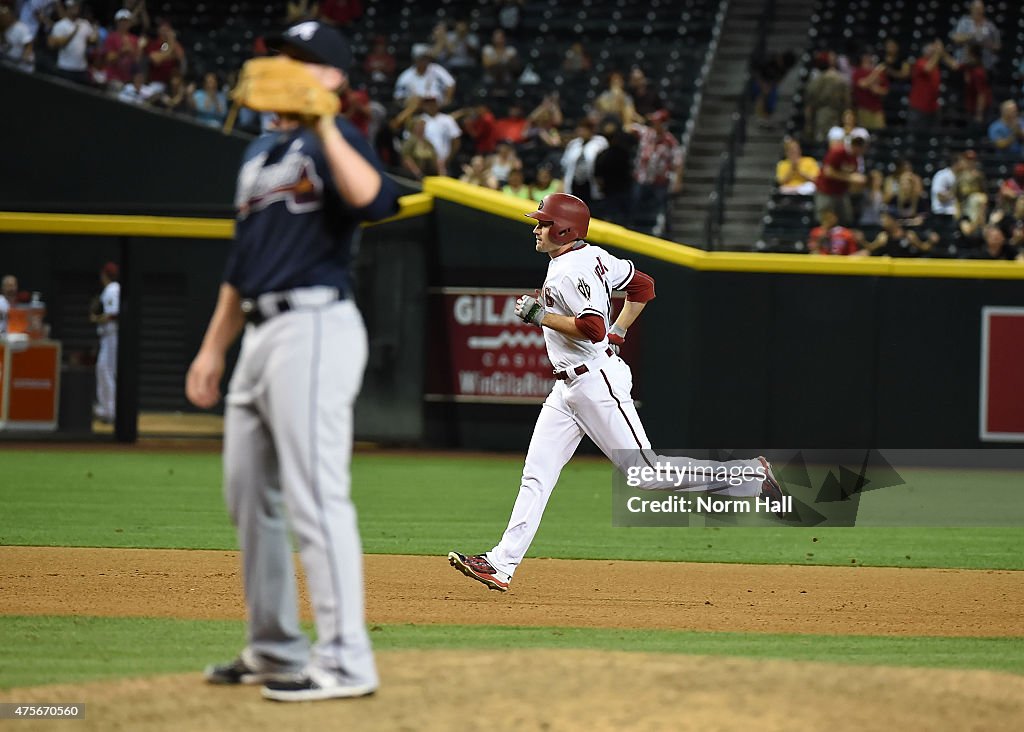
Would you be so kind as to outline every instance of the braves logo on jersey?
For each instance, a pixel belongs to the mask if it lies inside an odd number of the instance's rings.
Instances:
[[[313,159],[302,151],[302,140],[295,140],[279,162],[267,165],[268,153],[263,152],[246,162],[240,171],[236,205],[239,220],[245,219],[252,212],[264,209],[275,202],[283,201],[291,213],[304,213],[322,209],[323,181],[318,174]]]

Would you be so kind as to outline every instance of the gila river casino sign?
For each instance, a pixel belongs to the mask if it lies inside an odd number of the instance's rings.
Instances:
[[[546,352],[544,337],[540,328],[523,323],[514,313],[516,298],[534,289],[439,288],[431,291],[429,312],[445,314],[434,323],[430,341],[426,398],[430,401],[449,401],[479,403],[541,403],[554,385],[553,370]],[[621,310],[622,298],[612,301],[616,313]]]

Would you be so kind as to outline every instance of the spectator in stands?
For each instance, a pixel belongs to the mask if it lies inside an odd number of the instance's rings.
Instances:
[[[850,87],[843,75],[836,69],[834,55],[829,52],[821,51],[815,57],[815,67],[819,72],[807,85],[805,92],[805,136],[819,143],[824,142],[830,129],[838,124],[842,113],[850,104]]]
[[[460,177],[460,181],[491,189],[498,189],[498,182],[491,172],[484,156],[479,154],[473,156],[469,164],[464,164],[462,169],[464,173]]]
[[[971,44],[967,50],[965,62],[960,67],[963,78],[963,91],[965,110],[968,120],[973,123],[976,128],[980,128],[988,118],[989,112],[992,102],[992,94],[988,78],[988,74],[981,62],[981,48],[975,44]]]
[[[858,133],[846,145],[830,147],[822,163],[821,172],[816,180],[815,207],[819,221],[827,211],[835,212],[839,223],[846,225],[854,220],[853,204],[851,196],[851,188],[863,187],[867,181],[866,175],[859,171],[866,146],[866,139]]]
[[[998,224],[986,224],[983,229],[983,247],[971,250],[965,253],[965,257],[973,259],[1002,261],[1007,260],[1024,259],[1017,249],[1011,245],[1004,231]]]
[[[755,111],[759,126],[770,126],[777,102],[777,86],[795,62],[795,55],[789,51],[784,52],[770,54],[765,58],[758,58],[753,60],[751,66],[751,95],[755,102]]]
[[[904,257],[927,256],[940,241],[940,235],[935,232],[929,232],[923,241],[917,232],[905,229],[899,220],[889,212],[882,212],[880,219],[881,230],[871,242],[865,242],[864,246],[866,250],[875,255],[884,255],[892,257]]]
[[[593,167],[598,154],[609,145],[605,137],[595,134],[596,127],[590,119],[582,119],[577,126],[576,135],[567,145],[561,160],[564,185],[567,192],[580,198],[589,205],[599,193],[594,185],[593,176]]]
[[[146,83],[145,73],[139,70],[134,73],[130,82],[122,86],[118,95],[118,99],[123,102],[140,105],[145,103],[159,92],[159,90]]]
[[[427,176],[437,175],[439,171],[437,152],[433,145],[425,136],[426,120],[422,115],[409,120],[409,135],[402,145],[401,154],[402,165],[415,179],[419,180]]]
[[[854,255],[860,253],[865,255],[869,252],[860,249],[858,240],[863,238],[859,233],[840,225],[835,212],[829,210],[821,213],[819,226],[812,228],[808,237],[807,248],[809,252],[826,255]]]
[[[1019,200],[1024,199],[1024,163],[1017,163],[1014,167],[1011,176],[1001,182],[999,192],[999,201],[998,208],[1007,212],[1013,211]]]
[[[192,105],[198,120],[212,127],[220,127],[226,118],[227,110],[227,103],[225,94],[220,90],[218,75],[214,72],[208,72],[203,76],[203,87],[194,91]]]
[[[506,116],[496,119],[494,123],[494,136],[497,141],[506,141],[515,144],[521,143],[526,140],[526,135],[531,125],[530,121],[524,116],[523,106],[518,102],[514,101],[509,104]]]
[[[448,31],[447,23],[443,20],[436,23],[433,27],[430,34],[428,44],[431,56],[441,65],[450,68],[448,62],[449,58]]]
[[[637,114],[643,118],[640,122],[646,121],[648,116],[666,107],[664,99],[659,92],[651,87],[642,69],[638,66],[634,66],[630,72],[628,87],[628,94],[632,99],[634,108]]]
[[[566,51],[562,63],[562,70],[568,73],[582,73],[590,70],[592,63],[589,55],[584,48],[580,41],[574,41]]]
[[[852,100],[857,113],[857,120],[859,125],[869,130],[885,128],[884,99],[889,92],[889,83],[885,65],[878,62],[876,57],[872,52],[868,51],[861,54],[860,65],[852,71]]]
[[[552,193],[563,192],[562,180],[553,177],[551,168],[544,166],[540,166],[537,170],[533,184],[531,186],[531,198],[539,203],[543,198]]]
[[[22,70],[30,72],[34,70],[34,50],[33,37],[28,27],[22,21],[17,18],[10,7],[6,5],[0,5],[0,57],[9,61]]]
[[[600,192],[591,203],[591,212],[595,217],[625,226],[629,226],[632,220],[633,160],[634,160],[633,147],[634,141],[631,135],[615,125],[609,123],[604,130],[604,136],[609,141],[608,146],[597,155],[593,168],[594,190]],[[652,213],[650,223],[646,228],[649,232],[654,226],[654,214]]]
[[[881,222],[881,216],[886,210],[884,195],[884,177],[881,171],[873,168],[868,174],[868,182],[865,190],[862,195],[857,223],[860,226],[878,226]]]
[[[481,53],[481,58],[485,82],[502,87],[509,87],[520,69],[520,60],[516,48],[507,44],[505,33],[500,27],[492,33],[491,43],[485,45]]]
[[[141,47],[139,38],[130,31],[132,23],[132,12],[125,7],[115,13],[115,29],[107,35],[100,51],[104,59],[107,83],[115,91],[131,82],[141,62]],[[132,101],[142,101],[134,96]]]
[[[636,114],[632,99],[625,89],[624,78],[620,72],[614,71],[608,75],[608,88],[597,97],[594,104],[594,108],[602,118],[611,118],[620,126],[628,128],[634,121]]]
[[[432,143],[437,155],[438,174],[444,176],[448,175],[448,163],[458,152],[462,130],[452,116],[439,110],[437,98],[432,96],[422,99],[422,109],[425,119],[425,137]]]
[[[340,27],[346,27],[362,16],[363,12],[362,0],[319,0],[318,7],[318,16],[321,21]]]
[[[510,143],[502,142],[497,145],[497,152],[488,159],[489,170],[497,182],[499,186],[503,186],[508,182],[511,170],[522,169],[522,162],[516,153],[514,148]]]
[[[429,96],[438,97],[442,109],[451,103],[455,89],[455,80],[445,68],[433,62],[428,47],[420,46],[413,49],[414,64],[400,74],[395,84],[394,99],[399,102],[405,102],[413,97],[422,98]]]
[[[964,166],[957,176],[956,185],[957,215],[961,232],[968,237],[976,234],[980,234],[987,220],[988,206],[987,184],[983,173],[978,165],[977,156],[974,151],[969,150],[964,153]]]
[[[527,118],[530,124],[526,133],[528,141],[533,141],[537,147],[548,150],[561,149],[563,144],[559,129],[564,122],[564,118],[559,102],[559,96],[557,91],[546,95],[542,101],[531,113]]]
[[[468,22],[462,20],[455,23],[453,30],[448,33],[447,42],[448,57],[446,65],[450,68],[472,68],[476,66],[480,51],[479,39],[470,29]]]
[[[528,200],[532,200],[530,188],[525,182],[525,177],[522,169],[514,169],[510,171],[508,181],[501,189],[502,193],[519,198]]]
[[[151,20],[145,0],[124,0],[123,7],[127,8],[132,14],[132,21],[131,28],[138,36],[149,32],[151,28]]]
[[[87,53],[88,45],[97,41],[98,35],[96,28],[86,20],[80,17],[80,6],[76,0],[67,0],[64,11],[66,15],[54,25],[48,40],[49,47],[58,51],[55,74],[63,78],[86,86],[91,82],[87,72],[88,66]]]
[[[453,113],[453,119],[460,123],[465,135],[472,141],[474,153],[482,154],[490,154],[494,152],[498,140],[495,130],[495,117],[488,107],[481,105],[460,109]]]
[[[861,136],[866,140],[870,139],[870,135],[866,129],[857,125],[857,115],[855,109],[849,108],[843,111],[840,124],[831,128],[828,132],[827,141],[829,148],[840,143],[848,144],[855,134]]]
[[[957,70],[958,64],[945,49],[941,40],[937,39],[924,47],[921,57],[916,60],[912,69],[911,86],[908,101],[907,127],[912,131],[916,129],[930,129],[938,123],[939,101],[941,86],[941,71],[939,67],[940,62],[952,70]]]
[[[3,276],[0,280],[0,336],[6,334],[8,329],[8,321],[10,309],[14,306],[18,299],[18,283],[17,278],[13,275],[8,274]]]
[[[318,12],[318,3],[313,0],[294,0],[286,3],[285,25],[290,26],[303,21],[316,20]]]
[[[884,179],[884,203],[899,219],[914,219],[920,212],[920,206],[923,193],[923,182],[920,176],[914,172],[909,161],[905,159],[899,159],[896,164],[894,171]]]
[[[1009,245],[1018,251],[1018,260],[1024,260],[1024,195],[1017,199],[1011,212],[1001,217],[997,223],[1003,231],[1009,241]]]
[[[53,26],[62,10],[61,3],[56,0],[22,0],[20,7],[16,1],[14,7],[20,21],[24,23],[32,37],[33,55],[36,69],[49,73],[54,70],[56,59],[56,53],[49,45],[49,39]]]
[[[338,93],[340,104],[340,114],[345,117],[369,140],[370,136],[370,127],[373,117],[372,107],[369,94],[365,88],[353,89],[350,83],[345,83]]]
[[[1024,122],[1020,118],[1019,111],[1016,103],[1012,100],[1006,100],[1000,106],[1000,117],[989,125],[988,136],[997,151],[1006,159],[1020,159],[1024,150],[1022,143],[1024,139]]]
[[[803,155],[799,142],[795,139],[787,136],[784,141],[784,158],[777,163],[776,170],[776,181],[780,193],[792,195],[812,195],[816,189],[815,182],[820,173],[820,168],[816,160],[812,157]]]
[[[909,84],[911,77],[911,64],[908,56],[903,53],[897,40],[893,38],[885,40],[882,61],[892,86]]]
[[[396,63],[395,57],[388,51],[387,40],[385,36],[379,35],[374,37],[370,51],[364,60],[363,69],[372,82],[383,83],[389,81],[395,75]]]
[[[989,69],[993,68],[997,53],[1000,49],[1000,33],[993,23],[985,16],[985,6],[983,0],[975,0],[971,3],[969,15],[962,16],[951,35],[951,39],[956,47],[956,55],[957,61],[962,62],[966,60],[967,47],[971,44],[976,44],[981,47],[984,66]]]
[[[966,158],[961,154],[957,154],[952,159],[950,165],[937,172],[932,178],[931,187],[931,220],[939,230],[952,234],[957,217],[956,188],[957,178],[966,166]]]
[[[192,114],[191,97],[188,93],[181,71],[174,71],[164,88],[149,99],[151,105],[166,111]]]
[[[641,229],[660,237],[668,231],[670,219],[668,212],[669,194],[679,194],[682,188],[683,166],[683,151],[680,143],[667,127],[670,117],[668,110],[662,109],[649,115],[650,125],[634,124],[628,129],[637,138],[637,149],[632,170],[633,185],[630,223],[643,225],[646,220],[654,225]]]
[[[176,32],[168,19],[160,19],[157,24],[157,36],[144,47],[149,63],[149,83],[166,86],[175,74],[183,75],[186,71],[186,54],[183,45],[178,41]]]

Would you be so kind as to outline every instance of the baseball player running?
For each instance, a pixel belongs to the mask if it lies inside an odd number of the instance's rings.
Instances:
[[[186,393],[191,402],[204,409],[217,404],[227,349],[245,327],[240,353],[226,398],[224,453],[225,498],[241,544],[249,643],[234,662],[205,669],[206,680],[217,684],[263,684],[262,696],[276,701],[300,701],[368,695],[378,688],[378,675],[365,623],[361,544],[350,494],[350,460],[353,435],[352,406],[360,386],[367,356],[367,336],[351,290],[350,263],[361,220],[379,220],[397,212],[397,193],[363,136],[346,119],[327,115],[311,121],[284,115],[277,128],[249,145],[238,176],[236,234],[215,310],[199,351],[187,374]],[[346,39],[332,28],[311,20],[289,28],[282,37],[283,52],[302,62],[327,90],[340,90],[353,57]],[[301,629],[286,514],[296,537],[315,613],[317,642],[312,648]]]
[[[519,492],[507,527],[497,546],[482,555],[466,555],[454,550],[448,554],[449,563],[464,574],[498,591],[506,591],[537,531],[548,500],[562,470],[586,434],[622,472],[659,463],[688,469],[681,479],[645,482],[641,488],[683,491],[714,491],[735,496],[761,496],[781,501],[782,490],[765,458],[720,462],[654,455],[631,398],[632,378],[628,365],[616,355],[617,347],[624,342],[628,329],[655,295],[653,278],[637,270],[631,261],[621,259],[585,241],[591,215],[584,201],[570,194],[556,193],[544,197],[536,211],[526,215],[538,221],[533,229],[537,250],[550,256],[546,279],[536,298],[525,294],[518,299],[515,312],[524,322],[542,327],[549,359],[554,367],[555,383],[540,412],[527,453]],[[611,290],[626,290],[626,302],[615,322],[611,324]],[[734,482],[709,480],[709,476],[744,476]]]

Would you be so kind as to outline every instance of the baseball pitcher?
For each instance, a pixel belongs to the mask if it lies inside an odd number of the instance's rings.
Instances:
[[[250,144],[238,175],[236,235],[214,313],[201,347],[189,371],[186,386],[187,398],[202,409],[217,404],[226,350],[244,328],[245,334],[226,400],[224,452],[225,497],[241,546],[248,622],[248,644],[236,660],[206,669],[207,681],[222,684],[263,684],[262,696],[275,701],[305,701],[369,695],[378,688],[378,676],[365,620],[361,544],[350,489],[350,460],[353,436],[353,407],[367,359],[367,334],[353,298],[350,264],[361,221],[383,219],[397,212],[397,192],[366,140],[348,121],[337,116],[337,91],[344,87],[353,56],[346,38],[329,26],[311,20],[289,28],[280,40],[285,56],[248,61],[234,98],[244,104],[279,114],[277,128]],[[289,523],[297,540],[315,615],[317,640],[313,648],[299,624],[298,597],[289,537]]]
[[[735,496],[765,496],[773,501],[782,499],[782,490],[765,458],[721,462],[655,455],[631,399],[632,377],[629,366],[616,354],[629,328],[655,295],[653,279],[627,261],[585,241],[590,219],[589,209],[580,198],[558,192],[544,197],[536,211],[526,215],[537,221],[534,230],[536,250],[550,257],[546,279],[537,296],[522,295],[517,302],[516,313],[523,321],[542,328],[556,383],[543,405],[530,442],[519,491],[508,526],[496,547],[482,555],[447,554],[451,566],[492,589],[505,591],[537,532],[548,499],[562,470],[586,434],[624,474],[639,474],[637,469],[658,464],[677,466],[686,479],[652,479],[640,488],[681,491],[714,491]],[[611,290],[626,291],[626,302],[613,324]],[[712,476],[748,476],[738,481],[715,481]]]

